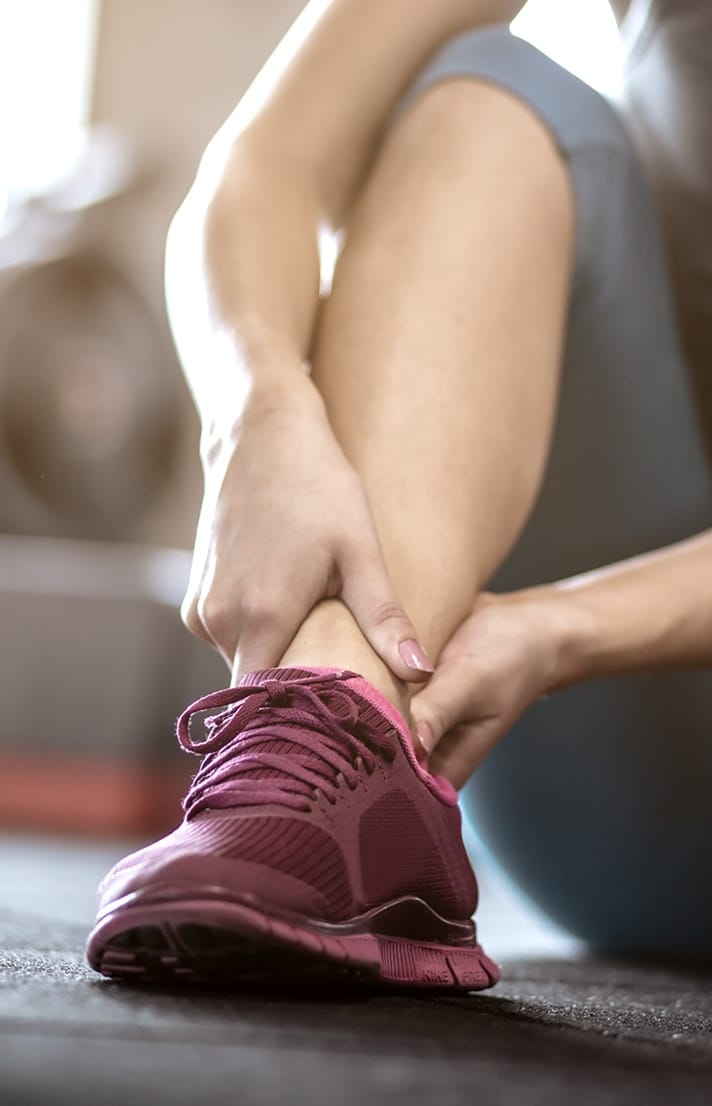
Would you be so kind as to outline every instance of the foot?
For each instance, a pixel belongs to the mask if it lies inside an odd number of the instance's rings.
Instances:
[[[403,717],[368,681],[351,670],[279,667],[245,674],[238,685],[208,695],[191,705],[178,720],[178,737],[185,749],[205,755],[184,802],[185,820],[172,834],[120,861],[101,883],[98,918],[87,945],[90,966],[112,978],[141,981],[218,980],[235,984],[331,981],[463,991],[487,988],[497,981],[500,972],[478,945],[472,916],[477,902],[477,885],[462,840],[457,794],[447,781],[418,765]],[[192,715],[217,708],[205,721],[207,739],[197,744],[189,733]]]

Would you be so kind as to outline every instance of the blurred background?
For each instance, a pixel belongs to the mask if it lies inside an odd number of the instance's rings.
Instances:
[[[179,751],[171,733],[175,717],[190,699],[227,682],[224,662],[183,628],[178,611],[187,581],[200,493],[197,420],[172,347],[163,302],[163,247],[169,221],[189,187],[203,149],[304,5],[298,0],[0,0],[0,703],[0,827],[104,835],[148,835],[176,824],[179,798],[195,763]],[[513,28],[603,91],[616,96],[620,58],[616,33],[606,0],[531,0]]]

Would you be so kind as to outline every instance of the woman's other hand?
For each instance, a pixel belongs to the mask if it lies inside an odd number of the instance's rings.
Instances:
[[[502,595],[480,593],[472,612],[460,625],[441,651],[434,673],[426,687],[413,696],[411,714],[429,758],[429,769],[446,777],[458,788],[462,786],[494,746],[530,704],[557,684],[562,637],[562,617],[557,596],[542,587]],[[421,723],[427,724],[430,734],[420,735]]]

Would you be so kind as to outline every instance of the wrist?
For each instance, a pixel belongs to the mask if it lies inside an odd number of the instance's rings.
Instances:
[[[283,361],[274,366],[262,366],[251,382],[246,395],[242,422],[256,421],[273,412],[287,412],[295,410],[302,410],[320,414],[325,413],[325,405],[322,397],[302,363],[295,358],[288,363]]]
[[[225,457],[230,455],[246,430],[272,415],[302,412],[325,417],[325,406],[322,398],[303,366],[297,359],[282,359],[278,365],[261,365],[258,373],[251,374],[240,390],[240,398],[232,403],[228,396],[220,396],[221,401],[208,417],[203,417],[200,438],[200,455],[204,470],[208,472],[220,466]]]
[[[536,603],[542,612],[540,618],[544,646],[548,660],[548,691],[559,689],[592,677],[596,675],[596,657],[600,642],[600,633],[594,610],[581,593],[561,588],[554,584],[537,587],[530,590],[530,601]]]
[[[520,606],[525,610],[527,621],[538,653],[542,694],[573,684],[594,675],[594,665],[598,636],[594,612],[581,596],[560,588],[555,584],[546,584],[494,597],[497,601]]]

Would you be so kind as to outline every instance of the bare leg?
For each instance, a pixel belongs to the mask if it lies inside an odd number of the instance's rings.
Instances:
[[[554,416],[572,254],[573,200],[567,171],[545,127],[519,100],[503,91],[469,78],[446,81],[428,90],[393,124],[356,205],[315,342],[312,377],[324,397],[334,432],[365,484],[394,586],[433,662],[456,625],[465,617],[481,584],[502,560],[522,526],[540,483]],[[340,599],[319,603],[303,623],[280,663],[348,666],[366,676],[408,716],[409,689],[389,673]]]

